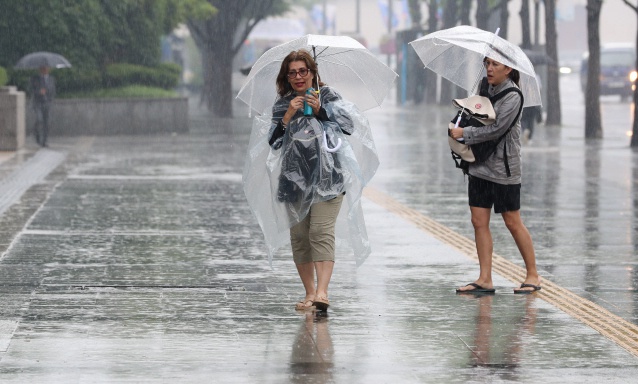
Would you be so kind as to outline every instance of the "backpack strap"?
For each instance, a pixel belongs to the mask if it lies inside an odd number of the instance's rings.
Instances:
[[[489,85],[487,77],[483,77],[480,86],[479,91],[479,95],[489,98],[493,106],[498,100],[499,100],[507,94],[511,92],[517,92],[521,98],[522,101],[524,101],[523,95],[519,88],[515,87],[506,88],[500,92],[493,96],[489,96]],[[522,103],[521,104],[521,111],[522,109]]]
[[[522,93],[519,88],[515,87],[511,87],[503,90],[495,95],[488,97],[492,103],[493,104],[495,103],[507,94],[511,92],[517,92],[523,101],[523,97]]]

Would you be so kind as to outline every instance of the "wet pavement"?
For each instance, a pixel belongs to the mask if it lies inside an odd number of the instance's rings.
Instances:
[[[0,230],[0,383],[386,383],[587,382],[632,383],[638,375],[638,350],[614,340],[614,330],[638,326],[636,254],[636,156],[626,134],[631,121],[630,106],[613,98],[602,98],[606,138],[593,142],[584,141],[582,101],[575,76],[562,78],[564,127],[538,127],[532,143],[524,147],[522,215],[535,241],[540,271],[547,284],[540,295],[512,295],[517,270],[522,264],[514,243],[497,215],[494,219],[495,252],[503,262],[502,272],[495,276],[496,296],[455,296],[454,288],[475,279],[478,267],[467,247],[473,237],[467,206],[464,177],[452,164],[442,127],[452,109],[431,106],[397,107],[391,102],[368,113],[382,164],[362,202],[373,252],[360,268],[340,249],[330,291],[331,307],[326,315],[294,311],[294,303],[304,295],[288,249],[280,251],[269,268],[261,233],[246,204],[240,180],[251,123],[239,103],[235,119],[216,119],[193,104],[190,135],[51,138],[51,148],[38,150],[34,145],[15,155],[1,157]],[[598,327],[572,310],[579,305],[597,309]],[[568,291],[588,301],[578,305]],[[418,223],[433,220],[429,231]]]

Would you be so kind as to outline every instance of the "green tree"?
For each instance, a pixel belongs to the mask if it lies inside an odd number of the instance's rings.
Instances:
[[[160,37],[169,33],[180,23],[185,21],[189,17],[196,17],[213,16],[217,11],[204,0],[99,0],[103,14],[108,21],[106,33],[100,34],[103,38],[101,42],[103,48],[99,63],[103,65],[120,62],[150,66],[158,65],[161,54]]]
[[[0,36],[0,64],[11,68],[20,57],[31,52],[44,50],[59,53],[68,58],[74,66],[82,68],[99,68],[114,62],[124,62],[148,66],[158,64],[160,59],[160,39],[162,35],[170,32],[177,24],[193,14],[212,15],[215,9],[204,0],[67,0],[61,1],[39,0],[0,0],[0,30],[5,31]]]
[[[102,15],[99,0],[68,0],[64,2],[56,2],[45,0],[26,0],[22,1],[0,0],[0,30],[7,31],[0,34],[0,64],[11,68],[18,59],[26,54],[36,51],[52,51],[62,54],[71,60],[76,66],[95,67],[100,53],[100,31],[106,27],[107,21]]]
[[[244,41],[256,25],[267,16],[282,14],[289,9],[289,0],[206,0],[218,10],[218,14],[212,17],[204,18],[189,18],[187,24],[192,36],[202,55],[202,65],[204,73],[204,85],[202,89],[201,100],[212,111],[218,116],[225,117],[232,117],[232,102],[234,97],[232,93],[232,62]]]

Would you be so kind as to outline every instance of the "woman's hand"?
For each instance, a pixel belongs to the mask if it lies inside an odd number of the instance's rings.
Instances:
[[[463,128],[453,128],[451,129],[450,130],[450,134],[452,138],[457,139],[463,138]]]
[[[301,95],[302,96],[297,96],[291,100],[289,105],[288,112],[296,113],[298,110],[303,109],[305,97]]]
[[[304,106],[305,96],[297,96],[291,100],[288,108],[283,118],[282,119],[282,124],[287,125],[294,116],[298,110],[303,109]]]

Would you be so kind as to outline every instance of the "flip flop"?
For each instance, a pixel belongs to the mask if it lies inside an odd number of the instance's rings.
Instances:
[[[470,283],[465,286],[470,286],[474,287],[474,289],[468,290],[464,290],[456,289],[456,293],[459,294],[488,294],[495,293],[495,289],[493,288],[485,288],[475,283]]]
[[[312,310],[316,309],[314,305],[313,304],[312,300],[303,300],[296,303],[295,308],[297,310]],[[310,305],[307,304],[309,303]]]
[[[530,294],[536,291],[542,290],[540,285],[535,285],[526,283],[522,283],[519,288],[515,289],[514,290],[514,294]],[[524,288],[534,288],[530,290],[526,289],[522,289]]]
[[[329,300],[326,298],[318,298],[313,301],[313,305],[320,311],[327,311],[328,308],[330,304],[329,305]]]

